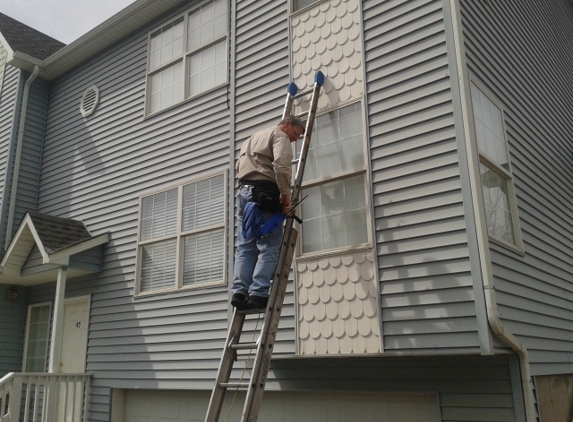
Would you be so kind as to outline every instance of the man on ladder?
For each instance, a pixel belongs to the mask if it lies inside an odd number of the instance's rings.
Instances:
[[[215,383],[204,422],[218,422],[226,391],[230,388],[245,389],[246,393],[241,422],[257,422],[286,290],[298,232],[293,226],[293,219],[284,220],[300,202],[299,197],[309,144],[321,88],[324,82],[324,75],[319,70],[315,76],[314,88],[297,94],[298,87],[292,82],[289,86],[282,120],[277,127],[255,134],[241,149],[238,166],[240,189],[237,205],[239,212],[238,248],[248,252],[237,252],[232,303],[235,308],[230,324]],[[256,350],[248,382],[230,382],[233,363],[238,359],[238,352]],[[259,338],[256,342],[240,342],[246,314],[264,312],[264,319]],[[253,208],[253,200],[262,205],[269,221],[263,224],[259,234],[252,239],[246,226],[249,210]],[[259,248],[257,242],[271,235],[276,225],[278,259],[273,257],[273,263],[258,267],[264,247]],[[312,93],[305,126],[297,116],[291,116],[293,100]],[[304,133],[304,138],[291,193],[290,188],[292,151],[289,144],[299,139]],[[257,281],[253,280],[263,267],[270,272]],[[278,229],[284,221],[284,232]],[[284,148],[274,147],[279,141]],[[277,210],[282,203],[282,214]]]
[[[247,203],[252,202],[256,203],[266,221],[278,210],[287,215],[291,210],[291,184],[293,152],[290,143],[295,142],[304,134],[304,123],[296,116],[287,116],[277,126],[256,133],[242,145],[237,164],[237,171],[240,189],[237,197],[238,227],[231,304],[238,310],[257,309],[266,308],[270,285],[276,267],[283,231],[277,229],[262,238],[246,232],[244,216]]]

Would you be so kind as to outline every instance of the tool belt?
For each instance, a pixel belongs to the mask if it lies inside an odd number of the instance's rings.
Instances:
[[[274,213],[281,209],[280,198],[280,192],[277,184],[273,182],[265,180],[251,180],[239,179],[239,186],[253,186],[252,194],[253,202],[257,203],[262,211]]]

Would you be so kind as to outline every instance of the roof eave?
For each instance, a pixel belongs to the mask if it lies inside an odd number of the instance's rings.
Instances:
[[[44,66],[44,62],[29,55],[18,51],[12,51],[7,58],[7,63],[13,66],[27,71],[32,72],[37,65],[40,69],[40,76],[44,77],[43,66]]]
[[[44,79],[53,80],[111,46],[130,34],[150,23],[160,15],[190,0],[138,0],[73,42],[43,61],[34,58],[16,51],[7,63],[30,72],[36,64],[41,67],[40,74]]]

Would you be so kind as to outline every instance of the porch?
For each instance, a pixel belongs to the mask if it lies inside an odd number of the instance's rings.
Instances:
[[[91,374],[84,373],[78,374],[23,373],[9,373],[0,380],[0,422],[87,422]]]

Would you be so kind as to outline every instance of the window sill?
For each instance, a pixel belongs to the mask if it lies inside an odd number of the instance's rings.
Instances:
[[[219,281],[204,283],[198,285],[179,287],[181,288],[171,288],[151,291],[141,292],[134,294],[134,300],[140,300],[160,296],[178,294],[190,293],[199,289],[216,287],[219,286],[225,286],[227,282],[223,281]]]
[[[228,92],[229,85],[228,81],[223,84],[218,85],[210,89],[195,95],[187,98],[177,103],[163,109],[156,111],[152,113],[147,113],[144,109],[144,114],[143,119],[144,121],[149,119],[154,118],[162,114],[173,110],[185,104],[198,99],[204,96],[222,89],[226,87]]]
[[[517,245],[510,244],[494,237],[490,236],[488,236],[490,242],[504,249],[517,254],[521,256],[521,257],[525,257],[525,252],[523,247],[515,246]]]
[[[352,253],[372,251],[372,244],[366,243],[367,244],[356,245],[356,246],[325,250],[313,252],[305,253],[301,254],[295,258],[298,261],[310,260],[320,258],[330,257],[339,255],[343,255]]]

